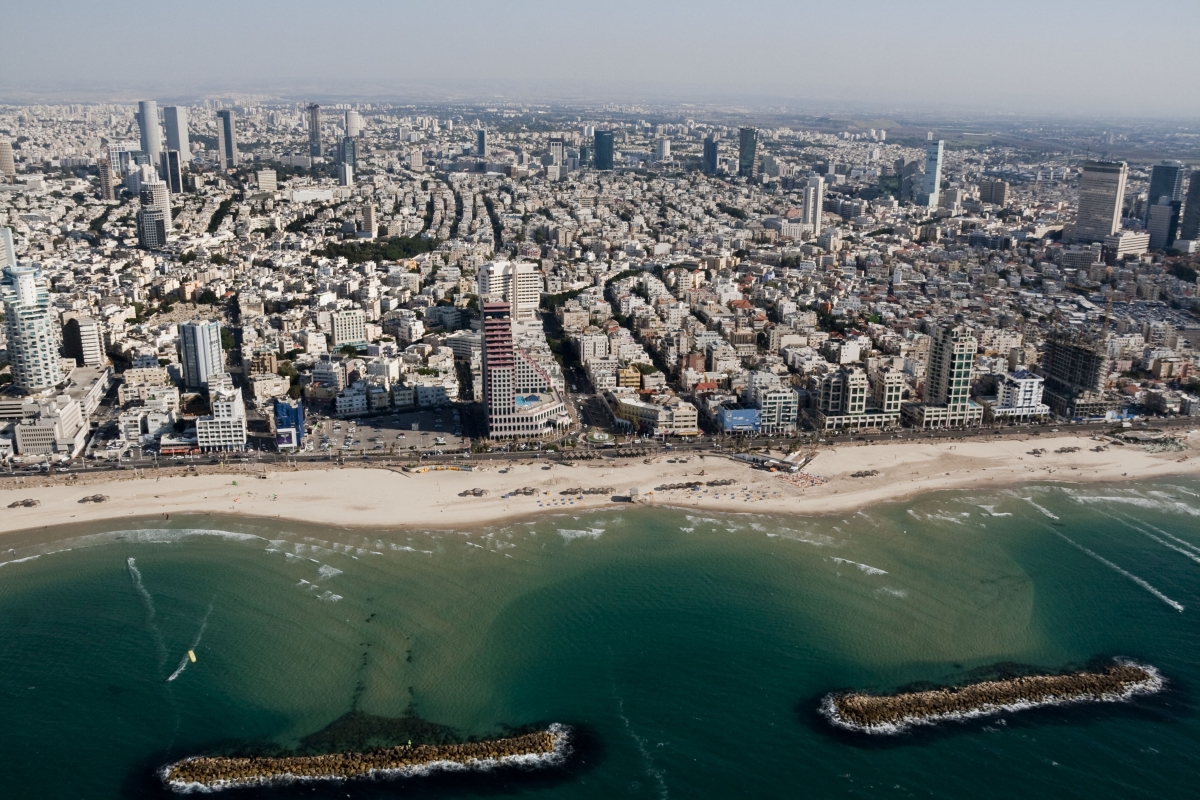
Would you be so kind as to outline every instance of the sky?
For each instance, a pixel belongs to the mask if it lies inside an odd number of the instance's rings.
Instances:
[[[3,11],[4,46],[0,50],[0,102],[124,100],[150,96],[171,102],[246,93],[321,100],[518,100],[686,103],[806,109],[929,110],[960,108],[980,111],[1093,116],[1200,118],[1200,49],[1195,42],[1195,0],[1142,0],[1136,3],[1101,0],[857,0],[712,2],[708,0],[478,0],[313,2],[309,0],[205,0],[198,2],[128,0],[15,2]]]

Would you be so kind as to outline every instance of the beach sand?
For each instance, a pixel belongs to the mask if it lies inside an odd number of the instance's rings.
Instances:
[[[397,468],[272,469],[255,466],[237,474],[229,472],[186,476],[146,470],[143,477],[94,477],[68,483],[63,478],[29,477],[22,485],[5,479],[0,495],[0,533],[117,518],[190,513],[227,514],[292,519],[310,523],[390,529],[405,527],[481,527],[502,520],[545,513],[613,507],[611,494],[564,496],[564,489],[610,487],[618,497],[637,489],[638,503],[722,511],[812,515],[852,511],[933,491],[1042,482],[1133,481],[1200,473],[1200,430],[1186,435],[1187,451],[1153,454],[1136,445],[1112,446],[1100,453],[1090,450],[1101,442],[1083,436],[1059,435],[1015,439],[855,444],[821,449],[803,472],[826,480],[820,485],[798,487],[779,474],[755,469],[724,456],[664,455],[652,458],[581,461],[572,466],[531,459],[508,465],[479,462],[479,471],[404,474]],[[663,484],[733,480],[735,484],[692,490],[655,491]],[[504,497],[505,492],[533,486],[539,494]],[[9,503],[26,499],[41,501],[36,507],[7,508]],[[80,503],[81,498],[99,493],[109,497],[105,503]],[[486,497],[460,496],[460,491],[486,489]],[[850,473],[878,470],[870,477],[852,478]],[[1081,448],[1074,453],[1054,453],[1066,447]],[[1029,453],[1035,448],[1048,451],[1038,457]],[[671,458],[687,458],[685,463],[667,463]]]

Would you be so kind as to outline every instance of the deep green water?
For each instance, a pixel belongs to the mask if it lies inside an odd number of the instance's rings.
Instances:
[[[472,735],[494,734],[502,727],[559,721],[580,727],[583,745],[567,769],[545,773],[279,789],[269,796],[367,797],[724,798],[736,797],[1151,798],[1192,796],[1200,758],[1200,720],[1194,700],[1200,681],[1200,483],[1177,482],[943,494],[836,518],[787,518],[632,509],[552,517],[480,531],[354,531],[207,517],[30,532],[3,537],[0,572],[0,797],[54,799],[154,796],[153,768],[169,760],[237,744],[290,746],[351,710],[398,717],[413,703],[422,717]],[[1133,702],[1038,710],[881,738],[838,734],[814,712],[821,695],[838,688],[889,691],[914,681],[947,682],[1003,661],[1055,669],[1123,655],[1157,666],[1170,682],[1165,693]],[[199,658],[170,680],[192,646]]]

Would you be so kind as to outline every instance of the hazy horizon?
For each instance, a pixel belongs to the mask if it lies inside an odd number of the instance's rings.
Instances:
[[[362,2],[334,7],[305,0],[244,4],[215,0],[198,12],[136,0],[117,0],[96,6],[50,0],[11,8],[7,16],[10,34],[0,60],[0,102],[125,101],[145,97],[182,101],[233,94],[369,102],[573,102],[786,108],[790,112],[836,109],[903,113],[958,112],[999,115],[1189,119],[1200,117],[1200,85],[1183,77],[1200,73],[1200,52],[1189,44],[1189,27],[1178,24],[1193,7],[1178,0],[1151,0],[1136,9],[1104,0],[1089,3],[1018,0],[1003,5],[971,6],[939,0],[910,3],[865,2],[849,6],[758,0],[733,7],[705,0],[648,4],[618,0],[602,7],[529,0],[503,5],[466,0],[429,3]],[[1154,54],[1170,53],[1166,66],[1151,69]]]

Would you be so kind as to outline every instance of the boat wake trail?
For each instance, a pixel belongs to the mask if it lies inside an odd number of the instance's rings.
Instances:
[[[152,597],[144,585],[142,576],[136,565],[135,557],[128,557],[127,566],[135,588],[141,597],[147,613],[147,622],[154,639],[159,658],[159,668],[161,669],[165,666],[167,654],[165,644],[155,622],[156,610]]]
[[[1168,597],[1143,579],[1131,573],[1050,527],[1051,532],[1078,549],[1121,574],[1137,584],[1168,605],[1180,612],[1184,612],[1184,606]]]
[[[644,762],[646,774],[654,780],[657,786],[660,798],[665,800],[670,796],[665,779],[665,772],[655,766],[655,762],[648,749],[646,740],[635,732],[630,721],[624,712],[623,699],[616,695],[614,685],[614,691],[618,704],[618,714],[629,736],[633,739]]]
[[[189,646],[188,651],[191,652],[197,647],[206,628],[208,619],[213,609],[211,601],[202,620],[201,625],[195,637]],[[166,680],[168,682],[173,682],[186,668],[190,661],[189,655],[185,653],[180,662],[177,668]]]
[[[1177,552],[1196,563],[1200,564],[1200,556],[1185,547],[1194,549],[1191,545],[1160,529],[1153,529],[1184,546],[1178,546],[1128,521],[1109,515],[1105,515],[1131,529],[1142,534],[1167,548]],[[1147,524],[1147,527],[1154,527]]]

